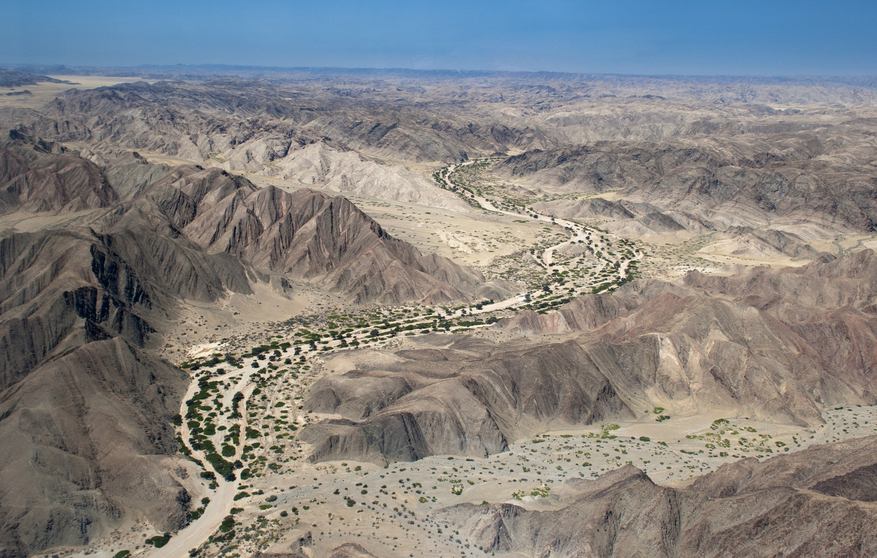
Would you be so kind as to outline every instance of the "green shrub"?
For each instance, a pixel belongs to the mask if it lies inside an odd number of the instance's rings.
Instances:
[[[152,545],[156,548],[161,548],[167,544],[171,538],[170,534],[166,533],[163,535],[157,535],[149,539],[146,539],[145,544]]]
[[[215,453],[209,453],[206,455],[206,459],[211,465],[215,471],[229,481],[235,480],[233,469],[233,464],[224,459],[219,455]]]
[[[233,529],[235,525],[235,521],[233,515],[227,515],[223,520],[220,525],[219,530],[223,533],[228,533]]]

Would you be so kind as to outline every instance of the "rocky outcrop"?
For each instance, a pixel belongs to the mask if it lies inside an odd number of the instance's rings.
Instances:
[[[130,510],[135,510],[162,530],[173,530],[185,525],[188,494],[175,478],[176,466],[168,457],[177,451],[170,419],[179,412],[180,401],[188,384],[188,375],[118,337],[82,344],[61,357],[39,364],[0,397],[0,442],[5,450],[0,458],[0,552],[13,557],[50,547],[84,545],[101,533],[114,528]]]
[[[239,149],[223,166],[229,169],[250,169],[305,186],[318,187],[338,192],[346,196],[356,195],[406,204],[419,204],[427,207],[442,208],[464,213],[471,207],[457,196],[438,187],[435,182],[401,166],[389,166],[366,160],[355,152],[332,149],[320,141],[300,149],[290,150],[282,157],[274,158],[267,167],[261,163],[264,157],[251,157],[249,149],[246,157],[241,157]]]
[[[731,415],[743,412],[762,419],[790,423],[819,423],[823,406],[846,403],[871,403],[869,379],[864,384],[845,381],[845,373],[826,366],[820,357],[820,346],[809,345],[787,326],[747,305],[702,297],[681,297],[668,292],[648,302],[629,316],[607,324],[593,334],[594,340],[582,339],[585,349],[603,373],[619,385],[618,389],[632,401],[666,408],[671,415],[723,410]],[[834,346],[843,343],[842,337],[829,340]]]
[[[684,280],[686,286],[712,296],[730,297],[745,301],[759,308],[770,309],[773,315],[790,320],[810,315],[829,309],[836,309],[846,306],[864,310],[877,301],[877,288],[873,280],[877,273],[877,254],[871,250],[862,250],[827,263],[817,262],[795,268],[786,268],[779,270],[760,268],[745,273],[728,276],[710,276],[696,271],[688,274]]]
[[[788,232],[770,229],[760,230],[749,227],[733,227],[727,231],[740,246],[732,253],[737,254],[747,254],[751,253],[765,255],[774,253],[796,259],[815,260],[819,259],[828,260],[834,258],[830,254],[818,251],[810,246],[799,236]]]
[[[623,299],[607,294],[581,296],[566,304],[556,311],[543,314],[530,310],[525,310],[512,317],[500,321],[498,327],[507,331],[523,335],[544,334],[559,334],[577,331],[588,331],[596,328],[616,318],[627,315],[628,310]]]

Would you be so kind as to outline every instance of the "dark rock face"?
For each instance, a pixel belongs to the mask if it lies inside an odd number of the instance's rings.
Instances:
[[[81,343],[121,336],[136,346],[143,346],[159,324],[167,320],[175,296],[207,301],[216,299],[225,288],[248,293],[249,289],[243,265],[230,266],[226,259],[172,244],[166,238],[143,231],[127,230],[119,233],[99,235],[90,230],[6,234],[0,237],[4,260],[0,268],[0,346],[3,350],[0,365],[0,387],[9,387],[43,361],[59,355]],[[163,268],[162,261],[172,266]]]
[[[847,499],[868,502],[877,501],[877,463],[860,467],[848,473],[820,481],[812,486],[812,490],[831,496],[841,497]]]
[[[440,510],[431,519],[454,525],[469,542],[486,552],[511,552],[521,556],[563,557],[580,556],[775,556],[781,554],[801,556],[867,556],[877,551],[877,516],[869,499],[873,494],[874,437],[821,446],[794,454],[779,456],[763,462],[747,459],[725,466],[682,489],[655,486],[645,474],[629,465],[592,481],[572,480],[566,482],[576,491],[572,503],[556,511],[530,511],[511,504],[476,505],[464,504]],[[843,493],[826,496],[828,489]]]
[[[177,412],[189,380],[188,375],[158,358],[147,348],[150,339],[173,315],[173,300],[187,291],[163,280],[172,274],[153,274],[140,249],[152,244],[148,233],[137,234],[138,243],[128,244],[117,235],[98,235],[89,230],[50,231],[6,234],[0,240],[3,259],[0,272],[0,445],[7,449],[0,464],[0,524],[4,525],[0,546],[13,555],[60,545],[83,545],[134,508],[163,530],[174,530],[185,524],[188,495],[171,473],[176,467],[168,457],[177,451],[170,420]],[[197,285],[219,281],[207,268],[190,272],[191,295],[205,290]]]

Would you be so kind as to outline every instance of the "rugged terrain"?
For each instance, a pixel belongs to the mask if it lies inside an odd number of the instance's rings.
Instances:
[[[532,511],[513,504],[479,505],[465,504],[448,508],[436,514],[433,520],[458,526],[464,539],[483,552],[513,552],[521,556],[725,556],[730,555],[775,556],[779,547],[789,554],[807,556],[865,556],[875,552],[875,511],[872,491],[874,470],[873,455],[873,436],[847,443],[824,446],[762,462],[749,458],[723,467],[683,488],[659,487],[637,468],[628,465],[594,480],[567,480],[568,500],[556,510]]]
[[[190,378],[155,353],[169,324],[179,319],[180,306],[188,302],[215,303],[229,293],[253,294],[252,284],[269,283],[281,292],[295,290],[294,282],[310,281],[357,301],[448,301],[472,296],[482,282],[479,275],[440,257],[426,255],[394,238],[345,199],[303,189],[290,194],[271,187],[264,189],[215,168],[152,166],[134,153],[102,167],[60,146],[12,133],[0,156],[6,216],[48,215],[52,224],[33,231],[5,230],[2,236],[2,320],[0,324],[2,411],[5,487],[2,507],[6,552],[84,543],[133,509],[164,531],[183,526],[190,497],[177,476],[187,474],[170,458],[178,449],[170,419],[176,415]]]
[[[193,68],[126,69],[124,79],[105,69],[3,71],[10,93],[0,106],[0,445],[0,556],[62,554],[320,556],[570,556],[873,555],[875,387],[877,223],[877,86],[872,78],[681,78],[542,74],[213,69]]]
[[[446,347],[397,352],[398,361],[376,366],[360,358],[354,370],[322,379],[310,390],[304,406],[317,412],[343,417],[307,429],[305,439],[315,445],[311,460],[347,459],[393,461],[412,460],[439,454],[483,456],[507,449],[508,442],[543,431],[636,418],[659,406],[669,415],[714,413],[790,423],[818,424],[822,408],[874,403],[875,332],[873,279],[877,273],[877,256],[870,249],[828,263],[772,272],[761,270],[729,278],[711,278],[693,272],[682,285],[635,283],[611,295],[586,295],[546,315],[527,310],[495,326],[526,334],[567,334],[561,339],[496,344],[462,339]]]

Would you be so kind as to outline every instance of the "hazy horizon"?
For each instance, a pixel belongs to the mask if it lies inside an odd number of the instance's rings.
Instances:
[[[6,7],[0,46],[4,64],[17,64],[113,67],[208,65],[292,68],[383,69],[552,72],[655,76],[842,76],[877,74],[877,39],[870,29],[877,18],[877,4],[858,1],[837,2],[829,9],[817,2],[739,2],[732,8],[685,1],[668,5],[638,0],[621,5],[563,0],[541,3],[524,1],[468,3],[457,0],[435,3],[388,1],[376,5],[350,0],[309,3],[262,0],[247,4],[229,1],[173,3],[166,0],[121,4],[101,0],[83,5],[38,0],[33,2],[14,1]]]
[[[74,72],[94,71],[96,75],[112,75],[99,70],[128,70],[132,71],[161,70],[203,70],[206,76],[227,74],[232,77],[237,72],[255,72],[262,71],[268,73],[294,71],[331,74],[335,72],[342,73],[373,73],[377,75],[406,74],[459,74],[463,77],[475,76],[532,74],[537,75],[546,74],[558,76],[600,76],[626,78],[672,79],[676,78],[712,80],[726,78],[730,79],[799,80],[822,79],[847,79],[872,78],[877,77],[877,69],[872,73],[848,74],[710,74],[652,73],[586,72],[539,70],[500,70],[478,69],[440,68],[425,69],[405,67],[356,67],[334,66],[272,66],[211,63],[171,64],[105,65],[72,65],[57,63],[23,63],[19,61],[0,61],[0,69],[16,70],[31,73],[44,73],[51,74],[55,70],[66,70]]]

